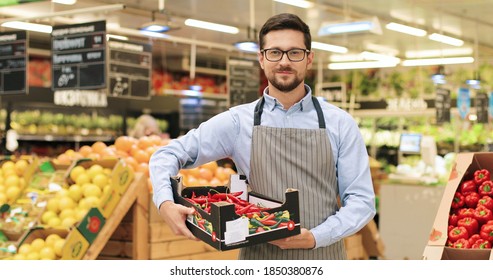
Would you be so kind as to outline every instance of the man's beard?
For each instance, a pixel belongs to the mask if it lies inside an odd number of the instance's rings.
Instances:
[[[277,80],[274,74],[272,77],[268,78],[268,79],[272,86],[282,92],[289,92],[293,90],[300,85],[303,81],[303,79],[299,79],[297,75],[295,75],[295,79],[291,82],[287,83],[278,82],[278,78]],[[292,69],[285,69],[286,70],[291,70],[292,72]],[[281,69],[281,71],[284,70],[284,69]]]

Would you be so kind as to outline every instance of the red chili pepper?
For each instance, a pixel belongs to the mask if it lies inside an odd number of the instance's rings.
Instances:
[[[450,214],[449,216],[449,220],[448,224],[454,226],[454,227],[457,226],[457,223],[460,218],[459,217],[457,214]]]
[[[493,183],[491,180],[487,180],[480,185],[478,189],[478,193],[481,197],[484,196],[493,196]]]
[[[262,227],[257,227],[256,232],[263,232],[266,230]]]
[[[486,224],[482,226],[480,232],[480,237],[485,240],[491,242],[489,243],[493,242],[493,224]]]
[[[278,224],[279,222],[275,220],[270,219],[268,220],[259,220],[263,225],[268,226],[272,226]]]
[[[480,224],[484,224],[493,219],[493,212],[489,209],[486,208],[482,206],[478,206],[474,212],[474,218],[476,218]]]
[[[491,247],[491,242],[481,239],[479,239],[475,241],[476,242],[472,244],[471,248],[476,249],[490,249]]]
[[[465,197],[465,205],[470,208],[476,208],[479,200],[480,198],[479,194],[475,192],[470,192],[472,193],[468,193]]]
[[[469,238],[469,236],[466,228],[464,227],[459,226],[454,228],[448,233],[448,239],[453,243],[458,240],[462,238],[466,238],[465,239]]]
[[[462,208],[464,206],[465,202],[464,197],[461,193],[457,192],[456,192],[453,199],[451,206],[451,208],[455,209]]]
[[[479,169],[481,170],[476,170],[474,173],[474,182],[477,184],[475,185],[480,185],[484,182],[491,179],[490,176],[490,172],[486,169]]]
[[[452,247],[454,248],[458,248],[463,249],[470,248],[470,245],[467,239],[463,238],[461,238],[454,242]]]
[[[466,195],[472,192],[477,192],[477,186],[474,181],[475,180],[468,180],[463,182],[462,182],[459,188],[460,192],[462,195]]]
[[[478,206],[480,205],[491,210],[493,210],[493,198],[492,198],[488,196],[484,196],[480,199],[479,199],[477,204]]]
[[[245,214],[249,212],[248,210],[253,207],[253,204],[250,204],[236,211],[236,214],[240,215]]]
[[[468,232],[469,236],[471,236],[479,232],[479,224],[477,220],[473,218],[469,217],[465,217],[467,218],[460,219],[457,224],[457,226],[466,228],[467,232]]]

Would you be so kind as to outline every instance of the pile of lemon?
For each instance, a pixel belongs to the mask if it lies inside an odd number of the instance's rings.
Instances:
[[[67,187],[60,190],[52,197],[47,200],[47,204],[45,210],[41,216],[41,222],[48,227],[56,227],[69,228],[82,219],[87,213],[90,208],[99,206],[101,198],[105,193],[111,190],[110,179],[111,169],[105,168],[98,164],[94,164],[87,169],[80,165],[75,166],[69,173],[70,178],[74,183]]]
[[[0,172],[0,205],[7,203],[12,204],[21,195],[22,191],[26,184],[25,178],[23,176],[25,172],[29,165],[28,161],[24,159],[21,159],[17,161],[7,160],[1,163]]]
[[[14,255],[9,259],[18,260],[53,260],[60,259],[62,255],[63,246],[65,245],[65,239],[54,233],[49,235],[45,238],[36,238],[30,243],[23,243],[18,249],[15,255]]]

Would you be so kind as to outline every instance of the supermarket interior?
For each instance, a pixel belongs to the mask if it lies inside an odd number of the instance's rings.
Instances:
[[[367,152],[376,212],[369,222],[341,239],[348,260],[493,260],[493,128],[489,122],[493,116],[493,2],[486,0],[50,0],[0,0],[0,260],[237,260],[242,249],[300,233],[299,204],[303,197],[302,186],[277,186],[286,190],[282,201],[251,191],[243,171],[230,156],[180,170],[171,180],[176,203],[198,209],[184,221],[197,239],[186,238],[165,222],[154,202],[149,161],[155,152],[232,107],[257,101],[271,81],[260,62],[270,49],[260,50],[258,44],[259,31],[270,17],[284,13],[295,14],[309,26],[312,43],[304,51],[307,58],[313,54],[313,62],[304,79],[317,100],[339,107],[354,119]],[[280,60],[293,62],[294,51],[276,49],[281,52]],[[237,212],[240,207],[262,209],[248,216],[247,209]],[[145,121],[154,122],[153,132],[143,127]],[[245,187],[243,194],[233,195],[238,186]],[[247,232],[232,231],[233,223]],[[349,199],[339,200],[341,211]],[[208,144],[204,149],[225,148]]]

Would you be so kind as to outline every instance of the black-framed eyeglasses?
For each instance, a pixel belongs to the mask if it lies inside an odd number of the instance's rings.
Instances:
[[[280,61],[283,57],[284,54],[286,54],[288,58],[291,62],[297,62],[302,61],[307,53],[310,53],[310,50],[298,48],[295,48],[285,51],[276,48],[272,48],[270,49],[265,49],[261,50],[267,60],[271,62],[275,62]]]

